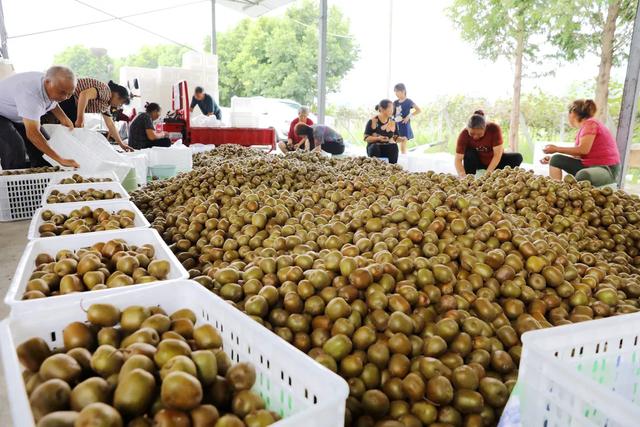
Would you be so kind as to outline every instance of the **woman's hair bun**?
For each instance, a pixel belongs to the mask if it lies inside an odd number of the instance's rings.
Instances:
[[[482,110],[477,110],[472,114],[477,115],[484,117],[485,115],[484,111]]]

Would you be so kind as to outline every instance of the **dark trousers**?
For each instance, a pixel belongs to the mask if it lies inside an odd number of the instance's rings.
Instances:
[[[6,118],[0,116],[0,163],[3,169],[22,169],[30,167],[34,167],[51,166],[43,158],[43,153],[32,144],[27,137],[25,126],[21,123],[15,123]],[[49,137],[42,127],[40,130],[47,140]]]
[[[471,149],[466,149],[464,156],[463,163],[466,174],[475,174],[480,169],[487,169],[487,166],[481,163],[477,150]],[[519,167],[523,160],[521,153],[503,153],[501,159],[496,168],[497,169],[502,169],[508,166],[512,168]]]
[[[342,138],[335,141],[325,141],[321,146],[321,150],[334,155],[339,155],[344,153],[345,149],[344,143]],[[315,143],[310,141],[310,152],[315,148]]]
[[[398,160],[399,152],[399,146],[395,143],[369,143],[367,146],[367,153],[369,157],[387,158],[391,164],[396,164]]]
[[[135,140],[130,139],[128,142],[130,147],[137,149],[142,149],[154,147],[171,147],[172,145],[170,138],[161,138],[152,141],[150,140],[143,141]]]

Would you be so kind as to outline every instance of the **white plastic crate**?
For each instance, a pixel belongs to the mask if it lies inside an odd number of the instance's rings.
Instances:
[[[160,165],[175,165],[178,173],[189,172],[193,169],[192,152],[188,147],[180,144],[180,145],[169,147],[154,147],[143,151],[148,151],[149,167]]]
[[[61,177],[55,182],[51,182],[51,185],[61,185],[60,182],[62,179],[71,177],[76,174],[82,176],[83,178],[106,179],[111,179],[110,183],[111,182],[119,182],[118,177],[115,172],[111,171],[99,171],[94,172],[80,171],[65,171]]]
[[[640,313],[619,316],[525,333],[522,338],[523,350],[518,381],[520,389],[521,418],[523,426],[568,427],[633,427],[638,425],[640,418]]]
[[[194,281],[182,280],[132,289],[108,296],[99,292],[85,294],[83,300],[70,305],[64,304],[53,304],[39,313],[19,314],[14,313],[0,324],[0,340],[2,344],[2,358],[9,390],[9,401],[15,425],[33,427],[32,415],[21,374],[22,369],[16,355],[16,346],[30,337],[41,337],[53,348],[62,347],[62,330],[70,322],[87,319],[84,310],[94,303],[107,303],[115,305],[121,309],[131,305],[160,306],[168,313],[183,308],[190,308],[197,315],[197,324],[210,323],[222,334],[224,350],[234,362],[251,362],[256,369],[257,379],[253,389],[263,397],[267,408],[280,414],[284,418],[273,427],[340,427],[344,425],[345,402],[348,394],[348,386],[344,380],[281,339]]]
[[[57,190],[62,193],[67,193],[74,189],[76,192],[92,189],[104,191],[111,190],[116,193],[120,193],[121,197],[118,199],[124,200],[128,200],[130,197],[128,193],[119,182],[99,182],[95,183],[69,184],[50,184],[46,189],[42,195],[41,202],[42,205],[48,204],[47,199],[53,190]],[[109,200],[117,200],[115,199],[106,199]]]
[[[241,128],[260,128],[260,115],[249,112],[231,112],[231,126]]]
[[[141,228],[147,228],[151,225],[139,209],[130,201],[123,199],[113,199],[111,200],[106,200],[83,202],[46,205],[36,211],[31,221],[28,233],[29,240],[34,240],[40,238],[39,227],[45,222],[40,215],[45,210],[50,210],[54,212],[67,215],[75,209],[79,209],[86,205],[93,210],[102,208],[110,213],[125,209],[132,211],[135,215],[133,227],[126,230]],[[102,233],[106,231],[99,231],[96,233]]]
[[[50,182],[59,182],[66,174],[66,172],[51,172],[49,173],[26,174],[20,175],[0,175],[0,221],[11,221],[27,219],[31,219],[36,210],[41,206],[43,194]]]
[[[122,239],[128,244],[139,246],[147,243],[153,245],[155,249],[155,259],[168,260],[170,264],[170,271],[166,280],[183,279],[188,277],[188,273],[169,248],[162,240],[156,230],[150,228],[128,229],[83,234],[59,236],[37,239],[28,243],[19,262],[4,301],[14,311],[27,311],[32,312],[45,309],[54,301],[73,303],[84,298],[91,293],[101,293],[109,295],[123,291],[125,287],[112,288],[104,290],[81,292],[29,300],[21,300],[29,278],[35,267],[35,260],[38,254],[47,253],[53,256],[61,249],[75,250],[87,247],[99,242],[106,242],[113,239]],[[149,286],[147,284],[131,285],[132,287]]]

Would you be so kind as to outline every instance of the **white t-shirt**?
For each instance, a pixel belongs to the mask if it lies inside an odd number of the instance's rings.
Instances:
[[[45,77],[44,73],[38,72],[26,72],[15,74],[0,81],[0,116],[4,117],[16,123],[21,123],[25,119],[39,121],[42,116],[57,106],[57,102],[50,100],[44,88],[44,81]]]

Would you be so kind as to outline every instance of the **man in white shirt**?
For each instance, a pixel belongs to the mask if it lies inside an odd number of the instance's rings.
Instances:
[[[58,105],[58,102],[66,100],[72,95],[76,85],[76,79],[74,73],[66,67],[55,66],[48,69],[46,73],[34,72],[18,73],[0,81],[0,163],[3,169],[17,169],[31,167],[47,166],[48,164],[43,158],[44,153],[63,166],[72,167],[80,167],[74,160],[61,158],[48,144],[46,134],[40,125],[40,118],[49,111],[66,127],[73,129],[74,125]],[[25,158],[28,153],[29,161]]]

